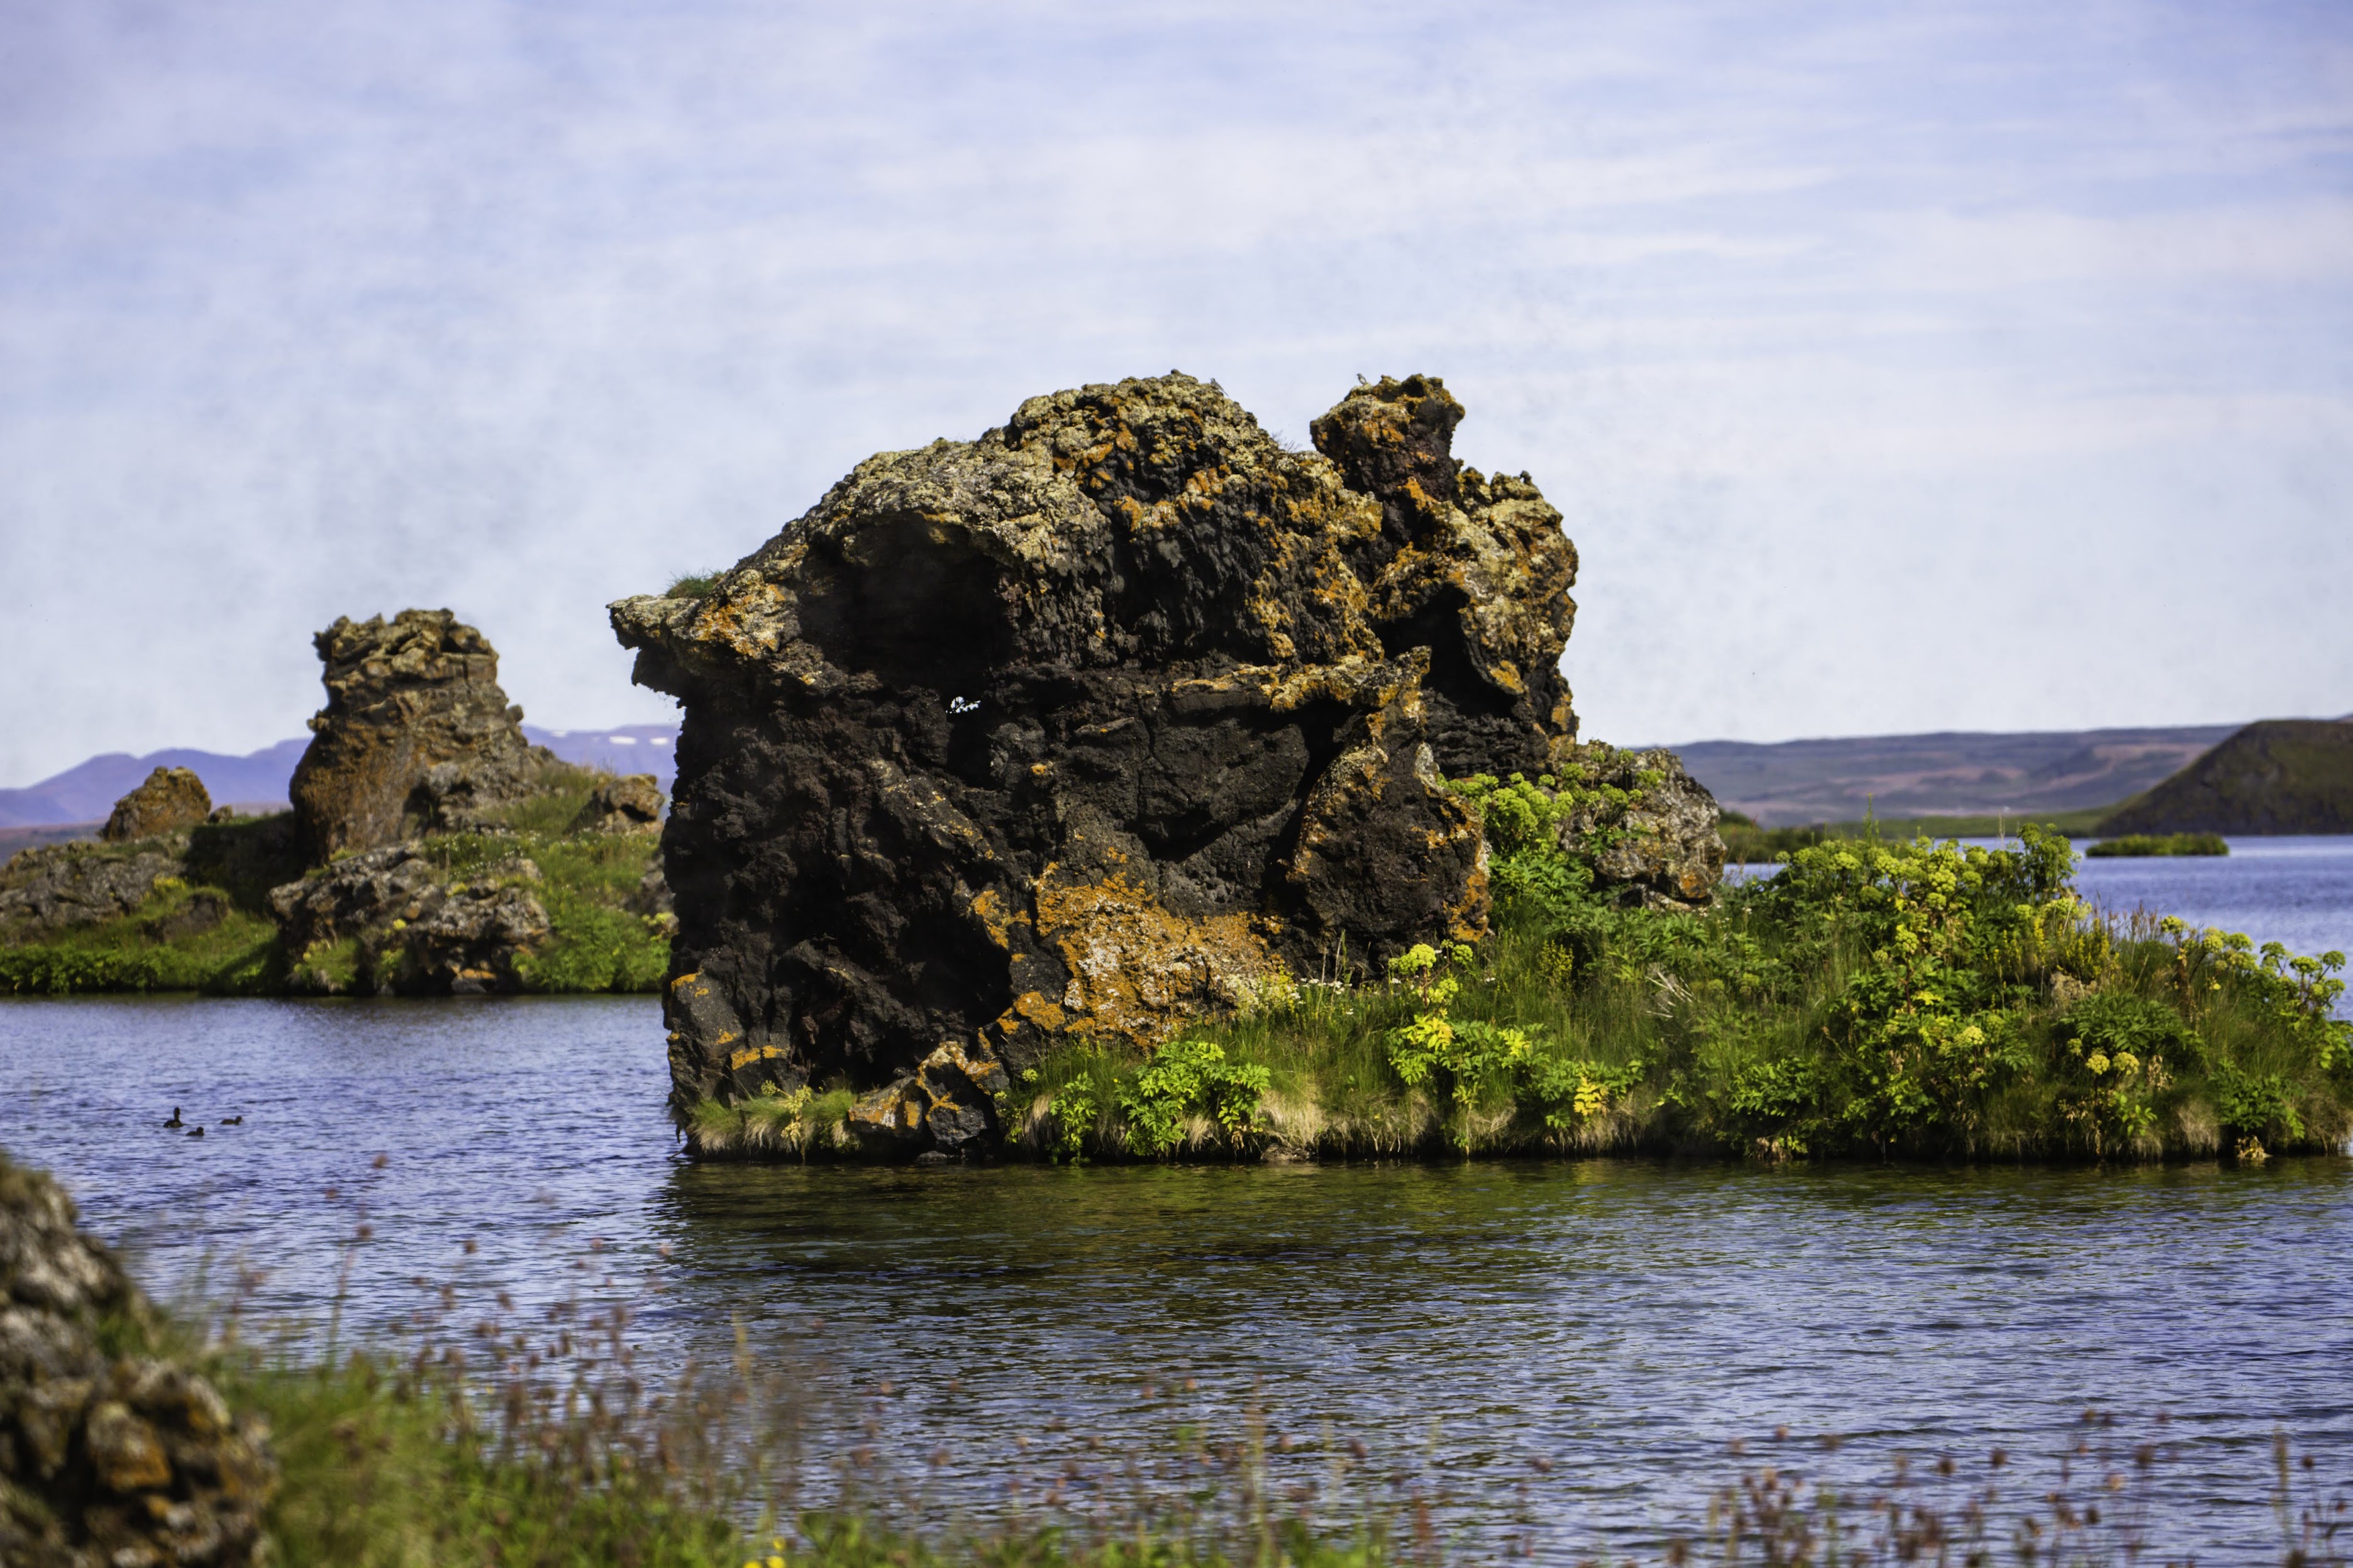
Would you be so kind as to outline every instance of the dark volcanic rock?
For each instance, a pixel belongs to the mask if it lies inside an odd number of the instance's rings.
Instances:
[[[2353,721],[2265,721],[2246,726],[2152,789],[2124,805],[2096,826],[2101,836],[2197,832],[2246,835],[2353,833]]]
[[[316,638],[329,704],[309,722],[315,734],[289,786],[304,853],[316,865],[342,851],[387,846],[419,831],[479,826],[488,813],[534,793],[554,756],[524,741],[521,708],[511,706],[497,682],[497,655],[478,631],[457,621],[449,610],[412,610],[360,624],[343,617]]]
[[[657,780],[652,774],[630,774],[607,780],[597,784],[569,827],[569,832],[630,832],[659,830],[663,796]]]
[[[319,951],[348,939],[358,943],[352,989],[387,994],[461,994],[519,990],[518,960],[547,941],[550,920],[536,897],[506,878],[537,882],[539,869],[528,860],[514,860],[491,878],[470,884],[442,884],[415,847],[402,844],[349,856],[270,894],[297,989],[341,989],[345,982],[317,964]]]
[[[1451,439],[1465,411],[1435,377],[1361,385],[1311,426],[1315,444],[1336,466],[1345,485],[1380,502],[1382,521],[1377,535],[1344,547],[1368,594],[1367,615],[1390,657],[1426,647],[1431,664],[1422,682],[1425,729],[1440,769],[1448,777],[1520,772],[1533,776],[1558,766],[1577,728],[1558,661],[1571,632],[1577,557],[1555,511],[1525,475],[1486,479],[1451,458]]]
[[[259,1423],[237,1418],[206,1379],[164,1359],[110,1355],[100,1340],[103,1325],[152,1324],[151,1310],[105,1248],[78,1234],[72,1204],[49,1178],[0,1160],[0,1561],[16,1568],[220,1568],[265,1561],[260,1519],[276,1480]]]
[[[184,875],[185,868],[177,841],[129,853],[87,844],[45,846],[19,852],[0,869],[0,928],[19,940],[56,930],[100,921],[130,912],[145,900],[162,878]]]
[[[1156,1042],[1185,1020],[1242,1000],[1271,971],[1356,969],[1430,936],[1477,934],[1487,909],[1477,825],[1440,773],[1543,771],[1571,754],[1576,725],[1556,665],[1570,626],[1574,552],[1533,483],[1460,468],[1447,450],[1461,408],[1432,377],[1360,386],[1314,426],[1322,456],[1284,451],[1217,387],[1175,374],[1035,397],[979,439],[873,457],[702,596],[622,600],[612,617],[644,683],[681,697],[686,709],[665,857],[680,923],[669,1003],[675,1108],[838,1076],[871,1091],[875,1137],[961,1142],[967,1113],[990,1114],[976,1082],[1070,1034]],[[934,1069],[947,1047],[969,1066]]]
[[[205,821],[214,807],[201,778],[192,769],[158,767],[139,785],[118,800],[100,837],[106,842],[131,842],[173,833]]]

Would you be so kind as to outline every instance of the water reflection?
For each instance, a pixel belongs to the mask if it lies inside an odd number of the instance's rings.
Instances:
[[[842,1420],[871,1413],[885,1453],[950,1451],[934,1500],[951,1512],[988,1507],[1021,1437],[1035,1466],[1085,1435],[1159,1442],[1178,1415],[1238,1427],[1254,1407],[1314,1466],[1327,1429],[1446,1487],[1466,1528],[1536,1506],[1548,1554],[1574,1552],[1598,1530],[1689,1521],[1733,1466],[1725,1445],[1776,1426],[1855,1436],[1833,1463],[1871,1474],[1901,1450],[2055,1452],[2084,1406],[2173,1415],[2190,1442],[2188,1535],[2211,1562],[2263,1542],[2264,1445],[2284,1426],[2338,1476],[2353,1475],[2352,1330],[2341,1275],[2353,1248],[2353,1162],[2117,1170],[1786,1168],[1635,1161],[1417,1166],[882,1171],[684,1165],[663,1123],[659,1019],[643,1000],[396,1005],[147,1001],[0,1004],[0,1146],[61,1173],[100,1233],[132,1245],[164,1290],[237,1258],[269,1269],[261,1309],[319,1319],[358,1221],[374,1236],[350,1251],[350,1320],[382,1329],[453,1270],[513,1289],[526,1310],[603,1279],[647,1306],[638,1330],[655,1364],[731,1349],[738,1321],[760,1357],[799,1366]],[[155,1126],[174,1102],[206,1122],[242,1110],[245,1125],[193,1142]],[[1539,1505],[1519,1500],[1538,1458],[1551,1463]]]

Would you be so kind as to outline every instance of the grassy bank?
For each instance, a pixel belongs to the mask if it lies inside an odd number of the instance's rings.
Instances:
[[[121,844],[76,844],[67,851],[87,864],[132,863],[160,852],[175,861],[176,871],[155,881],[137,907],[100,921],[35,933],[0,931],[0,994],[65,994],[78,993],[193,991],[254,995],[278,988],[285,970],[267,896],[274,886],[301,878],[303,868],[293,848],[290,815],[210,821],[166,839]]]
[[[2353,1131],[2353,1028],[2333,1016],[2342,955],[2308,959],[2177,923],[2123,924],[2092,911],[2071,892],[2067,842],[2029,827],[2015,850],[1841,840],[1798,851],[1777,878],[1726,889],[1711,911],[1678,915],[1613,907],[1594,896],[1577,860],[1551,848],[1551,806],[1536,790],[1505,785],[1483,793],[1499,900],[1493,939],[1479,947],[1409,954],[1386,986],[1346,993],[1297,986],[1255,1015],[1195,1032],[1161,1057],[1207,1065],[1190,1075],[1083,1047],[1060,1053],[1019,1086],[1008,1111],[1018,1148],[1054,1157],[1657,1150],[1714,1154],[2146,1159],[2338,1148]]]
[[[1478,781],[1464,787],[1484,810],[1497,906],[1487,942],[1408,953],[1384,984],[1348,989],[1278,981],[1248,1015],[1198,1026],[1153,1053],[1075,1042],[1021,1073],[1000,1105],[1008,1153],[1043,1160],[1240,1159],[1633,1151],[1778,1158],[2085,1159],[2240,1158],[2341,1147],[2353,1131],[2353,1027],[2334,1016],[2342,954],[2308,958],[2174,922],[2116,921],[2074,897],[2068,842],[2029,827],[2015,848],[1839,840],[1798,851],[1777,878],[1725,889],[1709,911],[1674,914],[1618,906],[1593,891],[1585,857],[1556,847],[1564,801],[1534,785]],[[839,1090],[697,1108],[691,1124],[700,1148],[807,1157],[852,1151]]]
[[[174,858],[177,870],[158,879],[135,908],[100,921],[37,932],[0,931],[0,995],[188,991],[219,994],[336,994],[396,987],[412,936],[406,922],[391,913],[332,940],[290,952],[270,905],[270,891],[307,876],[293,843],[290,814],[204,824],[169,840],[73,846],[72,853],[93,862],[129,862],[160,852]],[[480,831],[429,835],[416,844],[438,890],[521,889],[545,911],[547,936],[513,958],[512,985],[528,993],[658,992],[669,961],[668,921],[646,909],[641,884],[659,858],[659,838],[653,834],[567,832],[596,777],[566,767],[551,771],[550,786]],[[341,861],[306,873],[332,877]]]
[[[1852,1489],[1827,1476],[1841,1439],[1780,1429],[1702,1465],[1685,1517],[1614,1542],[1584,1535],[1577,1494],[1551,1486],[1552,1463],[1537,1461],[1507,1503],[1403,1455],[1381,1455],[1340,1431],[1275,1433],[1259,1415],[1197,1421],[1176,1410],[1165,1436],[1071,1435],[1030,1459],[1024,1442],[984,1473],[1001,1505],[946,1526],[922,1478],[940,1458],[879,1454],[872,1434],[813,1444],[807,1397],[741,1346],[732,1365],[681,1369],[656,1391],[628,1350],[628,1313],[613,1308],[528,1326],[487,1300],[481,1321],[428,1330],[408,1352],[366,1352],[299,1369],[231,1347],[194,1355],[235,1407],[265,1415],[282,1476],[266,1521],[272,1561],[290,1568],[406,1568],[459,1563],[527,1568],[1356,1568],[1485,1560],[1581,1540],[1596,1562],[1892,1564],[1923,1561],[2085,1565],[2184,1556],[2152,1521],[2161,1507],[2214,1495],[2211,1462],[2182,1487],[2164,1418],[2137,1432],[2093,1411],[2054,1455],[1922,1458]],[[2280,1437],[2263,1470],[2242,1478],[2240,1497],[2269,1496],[2278,1538],[2264,1555],[2303,1568],[2342,1568],[2348,1520],[2342,1493]],[[1436,1521],[1468,1507],[1486,1521],[1475,1545]],[[798,1502],[817,1473],[837,1478],[821,1507]]]

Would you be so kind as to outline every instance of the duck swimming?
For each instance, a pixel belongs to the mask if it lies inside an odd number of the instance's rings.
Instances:
[[[226,1126],[231,1126],[241,1125],[243,1119],[242,1114],[221,1119],[219,1125]]]
[[[181,1115],[181,1108],[174,1106],[170,1119],[162,1124],[165,1129],[178,1129],[184,1125]]]
[[[187,1131],[186,1137],[195,1138],[202,1138],[205,1134],[205,1129],[201,1124]]]

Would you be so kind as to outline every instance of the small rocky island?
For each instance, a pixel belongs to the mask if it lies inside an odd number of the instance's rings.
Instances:
[[[655,857],[664,800],[650,775],[615,778],[568,765],[525,741],[487,638],[448,611],[414,609],[362,622],[341,618],[314,639],[328,698],[292,783],[290,813],[244,820],[213,808],[201,780],[185,769],[160,769],[117,804],[100,842],[26,849],[0,869],[0,991],[200,989],[245,993],[462,994],[537,989],[652,989],[667,960],[668,897]]]
[[[698,593],[624,599],[610,613],[641,683],[678,696],[685,710],[665,859],[679,922],[667,1005],[675,1110],[691,1130],[693,1107],[844,1082],[863,1093],[849,1121],[869,1144],[954,1152],[988,1139],[1005,1084],[1057,1043],[1082,1038],[1148,1048],[1291,976],[1355,981],[1416,944],[1478,938],[1489,916],[1487,861],[1478,815],[1447,782],[1476,775],[1641,773],[1647,786],[1595,873],[1635,901],[1684,908],[1706,901],[1722,867],[1713,800],[1666,755],[1582,747],[1559,660],[1571,629],[1577,557],[1556,511],[1525,474],[1485,476],[1451,455],[1462,407],[1433,376],[1359,384],[1313,426],[1314,452],[1283,447],[1214,384],[1175,374],[1036,396],[980,437],[871,457],[769,542]]]

